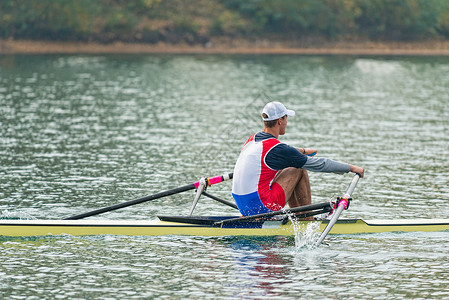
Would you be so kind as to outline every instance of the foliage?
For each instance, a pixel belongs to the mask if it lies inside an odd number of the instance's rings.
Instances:
[[[439,19],[441,17],[440,8],[443,1],[413,0],[389,0],[386,6],[384,0],[374,0],[368,1],[362,0],[358,0],[359,6],[362,12],[360,16],[356,20],[361,32],[365,34],[369,37],[379,37],[391,39],[405,39],[422,38],[428,36],[436,36]]]
[[[2,37],[38,38],[60,39],[64,40],[79,39],[84,37],[90,31],[92,15],[96,13],[96,8],[87,0],[74,1],[70,0],[50,1],[52,0],[30,1],[2,1],[0,5],[0,10],[2,13],[0,17],[0,33]]]
[[[299,35],[318,35],[330,38],[352,36],[364,37],[378,39],[397,39],[406,40],[419,39],[431,36],[435,37],[439,34],[447,36],[447,31],[449,7],[447,0],[314,0],[248,0],[244,1],[236,0],[221,0],[227,7],[240,12],[250,19],[254,31],[261,33],[269,31],[278,33],[283,32],[293,33]]]
[[[38,0],[0,0],[0,38],[67,40],[79,40],[107,42],[119,41],[140,42],[156,42],[161,41],[199,43],[207,42],[212,36],[250,37],[278,36],[279,38],[292,37],[298,38],[316,36],[331,39],[355,38],[393,40],[414,40],[428,38],[449,38],[449,0],[244,0],[133,0]]]

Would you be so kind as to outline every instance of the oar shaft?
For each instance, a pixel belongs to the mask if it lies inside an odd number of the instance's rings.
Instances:
[[[188,185],[165,191],[152,195],[147,196],[137,199],[107,207],[88,212],[70,217],[63,219],[66,220],[75,220],[84,218],[115,210],[122,208],[149,201],[153,200],[172,195],[186,191],[195,189],[195,184],[188,184]]]
[[[296,215],[293,218],[297,220],[298,220],[309,217],[321,214],[328,213],[332,211],[332,209],[330,206],[320,209],[316,210],[307,212],[302,214]]]
[[[360,174],[356,174],[353,178],[345,193],[339,203],[337,208],[334,212],[333,216],[326,227],[323,231],[315,245],[319,246],[331,230],[336,222],[343,211],[343,210],[347,208],[349,204],[349,199],[354,191],[360,177]]]
[[[214,225],[217,225],[239,221],[243,221],[254,220],[254,219],[270,217],[278,215],[298,213],[299,212],[310,211],[320,209],[331,206],[329,202],[325,202],[323,203],[313,204],[294,208],[287,210],[281,210],[273,212],[265,213],[243,217],[229,219],[218,222]]]
[[[238,209],[237,205],[231,202],[220,198],[210,194],[204,191],[203,190],[203,195],[219,202],[228,206],[233,207],[233,208]]]
[[[344,205],[339,205],[337,209],[334,213],[334,215],[324,230],[316,243],[316,246],[319,246],[328,234],[333,227],[336,222],[344,209],[345,208]]]
[[[107,207],[98,209],[93,211],[69,217],[63,220],[75,220],[84,218],[96,215],[115,210],[126,207],[145,202],[158,199],[164,197],[190,190],[197,189],[201,181],[197,181],[197,182],[173,189],[165,191],[152,195],[147,196],[137,199]],[[208,178],[206,178],[208,185],[216,184],[233,178],[233,173],[230,173],[219,176]]]
[[[353,178],[344,195],[343,198],[351,197],[351,196],[354,191],[357,184],[360,178],[360,174],[356,174]]]

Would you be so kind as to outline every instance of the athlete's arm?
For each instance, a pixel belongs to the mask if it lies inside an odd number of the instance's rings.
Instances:
[[[301,153],[299,149],[290,146],[283,143],[280,143],[271,149],[267,154],[265,158],[266,165],[275,170],[281,170],[290,167],[300,168],[315,172],[344,173],[350,172],[350,165],[325,158],[320,158],[308,156]]]
[[[265,157],[265,163],[272,169],[276,170],[280,170],[284,169],[288,167],[302,168],[306,162],[308,157],[300,152],[299,149],[295,148],[283,143],[279,143],[271,149],[268,152]]]

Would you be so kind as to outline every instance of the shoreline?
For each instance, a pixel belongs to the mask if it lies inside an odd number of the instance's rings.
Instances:
[[[272,55],[323,55],[398,56],[449,56],[449,41],[411,42],[328,42],[311,45],[303,45],[279,41],[261,40],[257,41],[235,40],[216,40],[205,45],[171,44],[162,43],[154,44],[143,44],[118,42],[111,44],[103,44],[97,43],[40,41],[18,40],[0,40],[0,55],[19,54],[142,54],[224,54],[257,55],[263,54]]]

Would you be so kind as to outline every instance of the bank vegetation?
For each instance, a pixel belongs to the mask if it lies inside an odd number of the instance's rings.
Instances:
[[[296,41],[306,45],[319,43],[325,41],[403,41],[412,42],[430,40],[449,41],[449,1],[445,0],[244,0],[134,0],[38,0],[1,0],[0,5],[0,39],[21,40],[40,40],[106,43],[120,42],[154,44],[161,42],[175,44],[179,43],[207,45],[215,38],[224,38],[230,40],[254,40],[258,39],[273,40]]]

